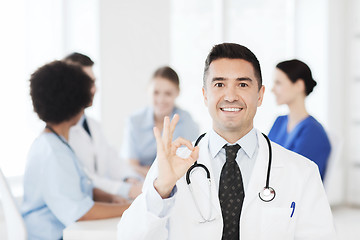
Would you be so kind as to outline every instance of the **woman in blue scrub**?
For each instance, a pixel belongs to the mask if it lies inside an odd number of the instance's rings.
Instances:
[[[166,115],[172,117],[175,113],[180,116],[179,122],[173,136],[175,138],[182,137],[191,141],[195,140],[199,133],[199,127],[194,121],[189,113],[175,106],[175,101],[179,94],[179,79],[177,73],[171,68],[166,66],[157,69],[153,75],[151,82],[152,105],[144,108],[131,115],[127,121],[123,142],[122,151],[122,157],[130,162],[130,163],[139,174],[145,177],[156,156],[156,141],[153,132],[153,127],[156,127],[162,131],[163,120]]]
[[[68,143],[69,130],[71,126],[75,125],[83,114],[84,108],[88,106],[91,100],[91,88],[94,84],[90,77],[78,66],[70,65],[59,61],[55,61],[40,68],[30,77],[30,92],[34,110],[42,121],[47,125],[44,130],[33,143],[29,152],[24,177],[24,198],[21,210],[26,226],[28,234],[28,239],[61,239],[65,227],[77,221],[83,220],[100,219],[121,216],[130,204],[119,196],[112,195],[93,187],[92,182],[83,170],[81,163],[77,158]]]
[[[272,90],[276,97],[277,105],[287,104],[289,110],[289,114],[284,116],[279,116],[272,127],[269,134],[270,139],[288,149],[306,157],[313,161],[318,165],[321,176],[323,180],[326,170],[327,162],[330,154],[331,148],[327,134],[321,124],[307,112],[305,105],[305,99],[313,90],[317,83],[312,77],[311,69],[303,62],[296,59],[282,62],[280,62],[276,67],[275,79],[274,86]]]

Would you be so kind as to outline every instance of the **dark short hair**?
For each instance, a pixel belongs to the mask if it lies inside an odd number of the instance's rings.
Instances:
[[[307,64],[299,60],[295,59],[292,60],[284,61],[277,64],[276,67],[282,71],[287,75],[290,80],[290,81],[294,83],[300,79],[304,80],[305,87],[305,92],[307,97],[312,91],[317,84],[315,80],[313,79],[311,71]]]
[[[247,61],[252,65],[254,70],[254,74],[257,79],[259,91],[262,85],[262,77],[261,73],[260,64],[258,60],[254,54],[249,49],[244,46],[238,44],[232,43],[223,43],[214,46],[211,50],[207,57],[205,61],[205,65],[203,79],[203,86],[205,87],[209,67],[212,62],[218,59],[226,58],[231,59],[241,59]]]
[[[176,72],[171,67],[167,66],[165,66],[158,68],[155,72],[154,71],[153,78],[159,77],[164,78],[169,80],[173,83],[179,88],[179,78]]]
[[[57,124],[69,120],[80,112],[84,108],[88,106],[91,100],[91,93],[92,81],[90,77],[82,70],[80,66],[68,64],[62,61],[54,61],[41,67],[32,74],[30,80],[30,93],[32,100],[34,110],[38,115],[40,119],[47,123],[52,123]]]
[[[84,67],[86,67],[90,66],[90,67],[94,65],[94,63],[91,59],[91,58],[86,55],[76,52],[74,52],[70,54],[63,59],[64,61],[75,64],[79,64]]]

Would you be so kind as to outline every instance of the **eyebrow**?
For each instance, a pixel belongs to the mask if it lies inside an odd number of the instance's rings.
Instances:
[[[251,78],[247,77],[239,77],[241,78],[237,78],[236,81],[247,81],[252,82],[253,80]],[[220,77],[214,77],[212,80],[212,82],[219,81],[224,81],[228,80],[228,78]]]

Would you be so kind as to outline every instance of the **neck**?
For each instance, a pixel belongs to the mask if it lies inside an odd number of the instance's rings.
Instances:
[[[290,129],[295,125],[304,119],[309,116],[305,106],[305,99],[299,99],[289,104],[288,105],[289,109],[288,128],[290,128]]]
[[[171,113],[163,115],[158,115],[154,114],[154,119],[155,125],[158,124],[163,124],[164,118],[165,116],[169,116],[170,118]]]
[[[225,139],[228,143],[232,144],[237,142],[237,141],[243,137],[251,131],[253,127],[253,125],[251,125],[251,126],[237,130],[218,130],[214,125],[213,127],[214,131],[220,136]]]
[[[61,122],[63,123],[55,124],[47,123],[47,125],[53,129],[58,135],[64,137],[68,142],[69,134],[70,127],[73,125],[68,122]],[[44,130],[47,132],[51,132],[51,130],[47,129]]]

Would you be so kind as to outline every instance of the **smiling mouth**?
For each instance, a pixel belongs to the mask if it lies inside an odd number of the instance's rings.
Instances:
[[[238,112],[242,110],[244,108],[233,108],[235,107],[228,108],[224,107],[226,108],[221,108],[220,107],[221,111],[228,112]]]

